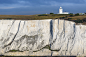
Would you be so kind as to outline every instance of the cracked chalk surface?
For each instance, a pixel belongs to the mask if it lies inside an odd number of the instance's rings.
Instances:
[[[34,56],[47,55],[51,56],[60,55],[64,56],[65,55],[71,55],[82,56],[80,55],[86,56],[86,25],[75,25],[75,23],[71,21],[57,19],[51,20],[53,19],[48,19],[46,20],[0,20],[0,48],[1,52],[0,50],[0,55],[15,55],[13,54],[19,55],[19,54],[23,56],[24,55],[28,56],[29,55]]]

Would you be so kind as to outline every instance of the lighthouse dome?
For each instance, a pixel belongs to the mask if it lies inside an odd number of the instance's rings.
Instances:
[[[59,8],[62,9],[62,7]]]

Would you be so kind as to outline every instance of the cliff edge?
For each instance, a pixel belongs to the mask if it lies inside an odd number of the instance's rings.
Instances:
[[[86,56],[86,42],[85,44],[86,40],[86,25],[75,25],[75,23],[71,21],[57,19],[53,20],[51,19],[47,19],[49,20],[0,20],[0,55],[10,55],[12,56],[16,54],[17,55],[34,55],[38,56],[43,55],[48,55],[52,56],[57,55],[63,55],[61,56],[68,55],[73,56],[73,55],[77,56],[81,55]]]

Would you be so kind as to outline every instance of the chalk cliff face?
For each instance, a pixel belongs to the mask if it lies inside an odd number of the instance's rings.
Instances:
[[[86,39],[85,41],[86,37],[86,26],[84,25],[75,25],[75,23],[70,21],[60,20],[54,20],[53,23],[53,40],[52,41],[53,43],[51,47],[52,50],[57,50],[59,53],[59,55],[85,55],[86,53],[86,48],[85,50],[86,44],[85,45]]]
[[[17,50],[17,52],[21,52],[22,50],[22,52],[29,51],[30,53],[27,52],[26,55],[32,55],[30,54],[35,55],[33,54],[38,55],[36,54],[34,53],[38,53],[39,56],[41,54],[42,56],[43,52],[47,54],[45,55],[54,55],[52,56],[57,55],[85,55],[86,57],[86,42],[85,44],[86,40],[85,41],[86,37],[86,25],[75,25],[75,23],[71,21],[57,19],[55,20],[49,19],[47,20],[0,20],[0,48],[1,52],[0,50],[0,55],[11,55],[9,54],[13,52],[10,51],[15,50]]]

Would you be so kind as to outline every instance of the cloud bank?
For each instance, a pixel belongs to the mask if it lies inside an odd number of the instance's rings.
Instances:
[[[62,6],[65,12],[66,11],[67,11],[71,13],[71,12],[74,13],[82,12],[86,12],[86,0],[0,0],[0,14],[5,14],[20,15],[26,15],[39,14],[50,13],[51,12],[58,13],[58,10],[60,6]]]

